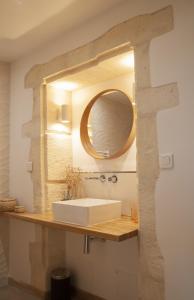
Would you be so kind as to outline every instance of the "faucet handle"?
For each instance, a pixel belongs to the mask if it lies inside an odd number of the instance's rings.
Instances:
[[[113,176],[108,177],[108,181],[113,183],[117,183],[118,179],[119,178],[115,175],[111,175]]]

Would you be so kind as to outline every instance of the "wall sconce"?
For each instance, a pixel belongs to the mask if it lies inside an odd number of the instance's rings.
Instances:
[[[47,121],[45,133],[47,135],[53,135],[60,139],[68,135],[71,135],[72,114],[71,99],[72,93],[63,89],[55,87],[54,85],[49,84],[48,87],[48,108]]]
[[[57,120],[61,125],[62,126],[64,127],[64,130],[70,134],[71,134],[71,105],[67,104],[64,104],[60,105],[60,106],[58,110],[58,116]]]
[[[70,108],[68,104],[64,104],[60,106],[59,111],[59,118],[58,118],[61,123],[67,124],[71,123],[71,121]]]

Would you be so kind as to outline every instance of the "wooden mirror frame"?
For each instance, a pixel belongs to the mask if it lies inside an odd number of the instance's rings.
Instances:
[[[130,99],[127,94],[126,95],[123,91],[116,89],[107,89],[99,93],[94,97],[92,99],[86,107],[82,116],[80,126],[80,136],[82,144],[86,152],[91,156],[96,159],[106,160],[109,159],[114,159],[119,157],[122,155],[129,149],[133,142],[135,137],[135,110],[133,105]],[[126,142],[122,148],[110,157],[104,157],[100,156],[94,148],[90,141],[89,135],[88,132],[88,128],[87,126],[90,112],[94,104],[98,99],[99,97],[108,92],[112,92],[113,91],[118,91],[125,95],[129,100],[129,103],[131,107],[132,115],[132,119],[130,131],[128,138]]]

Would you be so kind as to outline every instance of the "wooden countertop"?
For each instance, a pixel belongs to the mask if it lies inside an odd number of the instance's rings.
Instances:
[[[138,224],[133,222],[128,216],[123,216],[119,219],[102,223],[95,225],[86,227],[54,221],[52,213],[46,213],[42,214],[30,213],[27,212],[23,213],[5,212],[0,215],[7,217],[34,223],[49,227],[77,233],[82,234],[86,234],[94,236],[108,240],[117,241],[122,241],[133,237],[138,235]]]

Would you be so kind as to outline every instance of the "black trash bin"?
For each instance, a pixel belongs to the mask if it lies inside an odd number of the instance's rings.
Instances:
[[[67,270],[62,268],[58,268],[58,269],[53,270],[51,274],[51,300],[71,300],[71,291],[70,276],[70,272]]]

